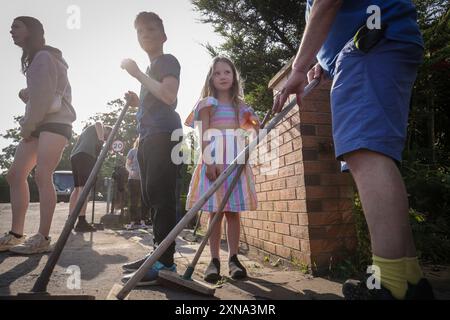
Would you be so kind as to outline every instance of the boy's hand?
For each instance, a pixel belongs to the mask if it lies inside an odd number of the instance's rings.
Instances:
[[[28,102],[29,98],[29,96],[27,88],[20,90],[18,96],[19,94],[19,98],[26,104]]]
[[[132,91],[128,91],[127,93],[126,91],[124,98],[130,107],[134,107],[135,108],[139,107],[140,103],[140,102],[139,98],[136,93]]]
[[[135,61],[131,59],[124,59],[121,64],[121,68],[126,70],[130,75],[136,78],[142,73]]]

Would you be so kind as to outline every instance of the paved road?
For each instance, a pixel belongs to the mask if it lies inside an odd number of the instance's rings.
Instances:
[[[61,294],[92,295],[99,299],[105,299],[112,286],[120,281],[122,274],[121,264],[141,257],[150,251],[152,238],[151,230],[125,231],[104,230],[93,233],[82,234],[73,232],[54,271],[48,286],[48,292],[54,295]],[[195,300],[208,299],[268,300],[275,299],[313,300],[320,299],[342,299],[341,284],[321,278],[315,278],[282,267],[274,268],[267,264],[242,256],[242,260],[249,272],[249,278],[244,281],[234,281],[226,276],[216,288],[215,297],[205,297],[172,285],[147,287],[133,290],[129,299],[165,300],[191,299]],[[29,292],[48,259],[48,254],[29,256],[20,256],[7,253],[0,253],[0,295],[15,295],[21,292]],[[177,251],[175,259],[178,267],[178,272],[182,273],[195,254],[199,244],[184,240],[181,234],[177,239]],[[59,203],[55,212],[51,235],[54,243],[62,229],[67,218],[68,204]],[[39,219],[39,204],[34,203],[30,205],[24,232],[31,234],[38,229]],[[9,231],[11,220],[11,209],[9,204],[0,204],[0,233]],[[210,259],[208,247],[202,255],[193,278],[201,279],[202,273]],[[227,275],[227,253],[225,248],[221,250],[222,274]],[[96,222],[105,212],[105,203],[96,203]],[[73,273],[78,267],[81,273],[80,289],[76,288]]]

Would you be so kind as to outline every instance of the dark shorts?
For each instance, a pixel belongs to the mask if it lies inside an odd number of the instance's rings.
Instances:
[[[69,142],[72,136],[72,126],[67,124],[55,123],[45,123],[37,128],[36,130],[31,133],[31,137],[39,138],[40,133],[43,132],[49,132],[64,136]]]
[[[411,95],[418,68],[422,60],[423,50],[419,45],[383,39],[369,53],[364,53],[356,48],[352,40],[347,43],[340,53],[337,59],[331,94],[331,102],[334,144],[337,159],[342,160],[345,154],[361,149],[366,149],[386,155],[396,161],[400,161],[406,138]],[[347,169],[344,164],[343,169]]]
[[[96,162],[95,158],[86,153],[81,152],[75,155],[71,158],[72,170],[74,181],[74,187],[81,187],[85,186],[91,172],[94,167]]]

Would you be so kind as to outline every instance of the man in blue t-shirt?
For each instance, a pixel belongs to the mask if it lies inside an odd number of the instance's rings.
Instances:
[[[167,39],[162,21],[158,15],[152,12],[141,12],[136,18],[135,23],[138,39],[142,49],[149,55],[150,65],[146,73],[142,72],[133,60],[127,59],[122,62],[122,68],[141,83],[140,99],[135,93],[130,91],[124,95],[131,107],[140,107],[137,113],[138,131],[140,138],[138,149],[138,159],[141,176],[141,182],[143,198],[146,206],[153,209],[152,214],[154,241],[155,245],[159,245],[170,232],[176,224],[176,202],[175,195],[177,171],[177,167],[171,159],[171,152],[178,142],[170,140],[173,131],[181,128],[181,120],[175,109],[177,105],[177,95],[179,86],[180,70],[180,65],[174,56],[163,52],[163,45]],[[137,285],[147,285],[156,283],[158,272],[163,269],[173,271],[177,271],[174,263],[175,243],[173,242]],[[145,258],[125,265],[122,268],[131,271],[135,271],[145,262]],[[133,274],[124,276],[123,281],[126,282]]]
[[[373,264],[380,273],[375,273],[375,279],[380,285],[371,290],[365,281],[347,281],[343,287],[344,296],[348,299],[374,298],[379,299],[434,299],[432,290],[420,268],[409,222],[407,192],[400,173],[397,167],[405,142],[409,108],[412,89],[423,54],[423,42],[416,20],[416,12],[411,0],[307,0],[307,23],[300,47],[292,66],[292,73],[273,106],[275,112],[279,112],[290,94],[297,94],[298,99],[306,84],[314,78],[320,78],[324,73],[333,79],[331,101],[334,146],[337,159],[345,161],[356,183],[369,229],[373,256]],[[311,70],[316,58],[318,62]]]

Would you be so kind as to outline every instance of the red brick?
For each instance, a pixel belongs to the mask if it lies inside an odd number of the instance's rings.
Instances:
[[[300,241],[298,238],[285,235],[282,238],[283,242],[283,246],[284,245],[288,247],[291,248],[298,250],[300,250]]]
[[[354,224],[354,216],[352,210],[346,210],[342,212],[341,211],[342,222],[345,224]]]
[[[316,174],[327,173],[332,173],[336,172],[340,169],[338,168],[339,164],[338,162],[333,160],[334,161],[307,161],[303,162],[304,173],[307,174],[313,174],[318,173]]]
[[[274,232],[275,230],[275,226],[273,222],[262,221],[264,222],[262,222],[263,226],[263,230],[270,231],[270,232]]]
[[[332,199],[324,199],[326,200],[322,200],[323,206],[323,211],[327,212],[328,211],[342,211],[351,210],[353,207],[353,203],[351,199],[344,200]]]
[[[308,239],[309,237],[309,235],[308,226],[300,226],[290,225],[290,236],[294,237],[298,239]]]
[[[300,117],[301,123],[306,124],[330,124],[331,122],[331,114],[329,113],[306,112],[305,112],[300,112]]]
[[[256,248],[263,249],[263,240],[255,238],[253,242],[253,244]]]
[[[335,173],[327,174],[325,173],[320,176],[322,185],[339,185],[346,186],[353,185],[353,181],[351,176],[349,174],[343,173]]]
[[[261,186],[261,191],[270,191],[272,190],[271,183],[272,182],[264,182],[266,183],[262,183]]]
[[[279,190],[280,195],[280,199],[283,200],[295,200],[296,198],[296,192],[295,188],[289,188],[285,189]]]
[[[277,233],[270,232],[269,235],[269,241],[272,242],[276,244],[283,244],[283,236],[281,234]]]
[[[245,227],[251,227],[253,226],[252,221],[251,219],[241,219],[242,223]]]
[[[272,192],[267,192],[267,200],[272,201],[276,200],[280,200],[280,192],[278,191],[270,191]],[[258,193],[258,199],[260,202],[260,196]]]
[[[251,237],[258,237],[258,229],[253,228],[249,228],[248,232],[246,233]]]
[[[307,240],[300,239],[302,240],[300,240],[301,250],[303,252],[311,252],[309,239]]]
[[[339,197],[342,198],[346,198],[353,199],[355,191],[356,190],[352,187],[354,186],[339,186]]]
[[[292,140],[292,146],[294,151],[297,151],[301,149],[302,145],[302,138],[299,138]]]
[[[297,175],[296,173],[296,175],[289,177],[286,178],[286,186],[287,188],[303,186],[304,184],[304,182],[303,175]]]
[[[298,164],[294,164],[294,169],[295,175],[304,175],[304,170],[303,163],[296,163]]]
[[[265,201],[270,200],[272,199],[268,199],[268,194],[271,192],[261,192],[257,194],[257,197],[258,201]]]
[[[263,243],[263,249],[268,252],[274,254],[276,254],[276,249],[275,244],[265,241]]]
[[[281,257],[286,259],[290,259],[291,255],[291,250],[282,245],[276,245],[276,255],[280,256]]]
[[[301,186],[303,187],[300,187],[296,188],[296,194],[297,200],[305,200],[306,198],[306,192],[305,187]]]
[[[301,252],[297,250],[291,250],[291,256],[294,261],[294,259],[299,263],[303,263],[309,265],[311,264],[310,255],[309,251],[307,252]]]
[[[268,212],[264,211],[259,211],[258,213],[257,211],[257,216],[258,220],[267,221],[268,219]]]
[[[286,188],[286,178],[280,178],[272,182],[272,189],[274,190],[278,190]]]
[[[284,212],[288,210],[288,205],[287,201],[275,201],[274,204],[274,209],[277,211],[284,211]]]
[[[298,221],[298,225],[301,226],[306,226],[310,223],[309,222],[308,214],[304,213],[299,213],[301,214],[297,214]]]
[[[270,232],[268,231],[262,230],[258,230],[258,238],[262,240],[269,240],[269,236]]]
[[[293,176],[295,173],[295,165],[293,164],[286,166],[279,169],[279,177],[284,177]]]
[[[291,213],[285,212],[281,214],[280,213],[281,220],[276,222],[282,222],[284,223],[297,225],[298,224],[298,220],[297,218],[298,214],[294,213]]]
[[[293,151],[292,142],[290,141],[280,146],[279,151],[279,155],[282,156],[292,152]]]
[[[310,244],[311,252],[315,254],[338,251],[343,251],[344,249],[343,241],[340,239],[322,239],[318,240],[310,240]]]
[[[312,226],[320,225],[341,224],[342,222],[342,217],[341,213],[337,212],[315,212],[308,215],[309,223]]]
[[[290,233],[290,229],[289,224],[281,223],[274,223],[275,228],[275,232],[278,233],[286,235],[289,235]]]
[[[300,117],[298,112],[297,112],[290,117],[290,122],[291,126],[294,126],[300,123]]]
[[[278,222],[282,222],[282,215],[280,213],[270,212],[268,214],[268,219],[269,221]]]
[[[261,205],[261,210],[269,211],[273,211],[274,210],[274,206],[273,202],[262,202]]]
[[[255,184],[255,190],[256,192],[260,192],[261,186],[260,188],[260,184]]]
[[[338,198],[339,196],[339,190],[337,187],[331,186],[306,186],[306,195],[308,199],[317,199],[334,198]]]
[[[316,125],[316,131],[318,136],[323,136],[328,137],[332,136],[332,126],[330,125]]]
[[[260,183],[265,182],[266,178],[265,175],[256,175],[255,178],[255,183]]]
[[[248,218],[253,220],[257,219],[257,212],[255,211],[247,211],[247,214]]]
[[[253,220],[253,228],[260,229],[260,230],[263,229],[263,222],[259,220]]]
[[[288,201],[288,211],[291,212],[306,212],[306,202],[303,200],[294,200],[292,201]]]
[[[288,165],[302,161],[302,153],[298,151],[294,151],[284,156],[284,160],[286,165]]]

